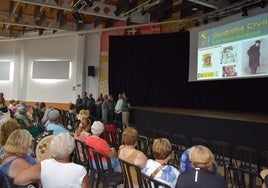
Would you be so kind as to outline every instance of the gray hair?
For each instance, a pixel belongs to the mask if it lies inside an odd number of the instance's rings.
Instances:
[[[19,106],[17,109],[18,113],[22,114],[26,112],[26,110],[25,106]]]
[[[63,159],[64,158],[69,157],[70,153],[71,154],[75,147],[75,143],[74,138],[69,134],[71,133],[61,133],[57,135],[52,139],[52,140],[50,144],[50,152],[52,157],[55,158]]]
[[[58,110],[55,109],[51,110],[48,114],[48,120],[52,121],[56,121],[60,116],[60,114]]]

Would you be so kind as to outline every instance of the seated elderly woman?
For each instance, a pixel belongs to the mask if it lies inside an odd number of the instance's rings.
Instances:
[[[122,141],[124,145],[120,146],[118,154],[118,158],[128,162],[137,166],[141,169],[143,169],[145,166],[147,160],[147,156],[142,152],[136,149],[135,150],[136,143],[137,145],[138,132],[135,128],[131,127],[126,127],[128,128],[125,128],[122,134]],[[137,185],[138,183],[137,177],[135,172],[131,172],[133,180],[133,184]]]
[[[172,147],[168,139],[164,138],[159,138],[154,140],[152,151],[153,149],[153,155],[155,159],[156,160],[150,159],[148,159],[144,168],[141,172],[155,179],[168,185],[173,188],[175,187],[179,174],[180,174],[177,168],[173,167],[175,166],[168,165],[168,162],[170,158],[170,154],[172,153]]]
[[[10,119],[8,120],[1,125],[0,130],[0,160],[2,159],[3,151],[3,147],[6,143],[7,140],[9,136],[13,131],[18,130],[20,129],[20,125],[18,124],[17,120],[13,119]]]
[[[224,178],[218,175],[213,171],[214,157],[211,151],[206,147],[201,145],[192,146],[189,152],[189,158],[191,162],[193,167],[190,171],[182,173],[180,175],[177,182],[176,188],[190,188],[188,187],[195,188],[227,188],[227,184],[224,179]]]
[[[5,174],[12,178],[16,176],[22,171],[36,164],[36,160],[28,155],[27,156],[28,147],[30,147],[33,139],[30,133],[26,130],[19,129],[21,130],[16,130],[11,133],[6,142],[3,148],[3,152],[4,152],[0,167],[0,171]],[[26,188],[28,186],[21,186]],[[32,181],[35,182],[37,181]]]
[[[17,110],[16,118],[18,121],[22,128],[28,130],[34,138],[36,138],[40,135],[40,131],[38,126],[34,124],[30,118],[26,113],[26,111],[27,111],[25,106],[19,106]]]
[[[92,126],[91,127],[91,131],[92,135],[88,137],[87,136],[85,143],[89,146],[93,148],[98,152],[102,154],[110,157],[113,168],[115,172],[120,172],[121,170],[119,162],[117,157],[116,156],[116,152],[114,148],[110,148],[107,142],[107,141],[100,137],[104,130],[104,124],[100,121],[94,121]],[[105,166],[105,163],[104,164]]]
[[[50,153],[52,158],[46,159],[26,170],[18,174],[14,179],[14,183],[18,185],[25,185],[36,181],[37,180],[41,180],[42,188],[54,188],[52,187],[58,188],[63,187],[86,188],[90,188],[89,177],[86,170],[83,166],[73,163],[69,161],[69,156],[73,151],[75,146],[74,139],[69,133],[60,133],[54,137],[51,141],[50,146]]]
[[[62,126],[64,125],[60,125],[59,120],[60,122],[60,114],[58,110],[55,109],[51,110],[48,114],[48,118],[49,122],[46,127],[46,130],[49,131],[53,131],[53,135],[58,135],[60,133],[64,133],[68,132],[66,133],[70,132]]]

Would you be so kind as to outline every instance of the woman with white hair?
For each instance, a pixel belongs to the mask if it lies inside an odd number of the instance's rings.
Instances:
[[[118,158],[116,157],[116,153],[115,148],[110,148],[107,142],[107,141],[100,137],[104,130],[104,124],[100,121],[94,121],[94,122],[91,127],[91,131],[92,135],[88,137],[87,137],[85,142],[88,146],[92,147],[98,152],[102,154],[110,157],[113,168],[115,172],[121,172],[121,170]]]
[[[189,171],[180,174],[175,188],[227,188],[227,184],[222,176],[220,176],[213,171],[214,160],[214,156],[210,150],[206,147],[201,145],[191,147],[189,153],[189,158],[191,162],[193,168]]]
[[[63,125],[60,125],[59,121],[60,119],[60,114],[58,110],[54,109],[52,110],[48,113],[48,118],[49,122],[46,127],[46,130],[49,131],[53,131],[53,135],[58,135],[60,133],[64,133],[69,132],[68,130],[63,127]]]
[[[13,182],[18,185],[26,185],[33,182],[36,182],[36,180],[41,180],[42,188],[53,188],[51,187],[62,188],[68,187],[77,188],[90,188],[89,177],[85,168],[81,165],[70,162],[69,156],[73,152],[75,146],[74,139],[69,133],[60,133],[51,140],[50,147],[50,153],[52,158],[43,160],[38,164],[30,168],[23,171],[16,176]]]

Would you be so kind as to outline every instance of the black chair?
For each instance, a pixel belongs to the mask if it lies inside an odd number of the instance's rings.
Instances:
[[[188,143],[187,139],[184,135],[176,134],[172,134],[171,139],[171,143],[173,151],[173,155],[172,155],[173,157],[171,161],[171,164],[178,168],[180,163],[180,158],[183,152],[187,149],[188,145]]]
[[[258,168],[258,151],[253,148],[245,146],[235,145],[237,146],[233,146],[232,151],[232,164],[233,164],[237,167],[250,171],[254,172],[259,173]]]
[[[74,163],[79,164],[85,167],[87,171],[89,174],[90,180],[90,184],[92,188],[94,185],[97,173],[93,166],[93,155],[90,155],[89,153],[89,149],[94,149],[92,148],[84,143],[84,142],[75,139],[75,148],[73,153],[72,154],[71,159]]]
[[[244,169],[233,166],[228,166],[227,169],[227,175],[228,187],[235,188],[258,188],[262,186],[263,181],[260,175],[257,173]]]
[[[3,188],[16,188],[16,187],[13,183],[13,182],[12,178],[11,178],[2,172],[0,170],[0,187]]]
[[[209,141],[207,139],[198,137],[193,137],[192,136],[191,141],[192,146],[198,145],[202,145],[208,147],[209,147]]]
[[[141,176],[143,181],[144,188],[159,188],[157,187],[166,188],[171,188],[170,186],[164,183],[152,178],[151,177],[146,175],[142,173],[141,172]]]
[[[124,180],[124,178],[123,173],[119,172],[114,172],[113,169],[110,157],[109,157],[98,152],[93,148],[92,147],[88,147],[89,151],[89,155],[93,156],[94,160],[93,161],[92,160],[94,169],[96,169],[97,177],[96,187],[98,188],[100,182],[102,182],[104,188],[111,186],[115,188],[120,184],[123,184]],[[106,164],[107,162],[107,168],[104,164],[103,162],[104,160]]]
[[[127,188],[135,188],[133,187],[138,186],[139,188],[143,188],[143,184],[141,174],[141,169],[139,167],[124,160],[119,159],[120,164],[122,171],[124,175],[124,187]]]
[[[140,135],[138,135],[137,142],[137,147],[136,145],[137,150],[139,150],[143,152],[148,158],[152,158],[152,154],[150,149],[149,146],[149,142],[147,137]]]
[[[227,176],[227,166],[232,165],[231,156],[231,146],[227,143],[220,141],[210,141],[210,145],[209,147],[214,155],[214,158],[217,166],[222,167],[223,167],[225,180],[226,180]]]

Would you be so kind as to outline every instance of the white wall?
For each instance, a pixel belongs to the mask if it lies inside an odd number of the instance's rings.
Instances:
[[[6,100],[17,99],[24,101],[38,101],[64,103],[75,102],[76,96],[84,91],[84,90],[92,93],[97,96],[98,92],[98,77],[87,77],[87,66],[95,66],[97,71],[99,66],[100,42],[100,38],[99,34],[88,34],[85,36],[74,34],[75,35],[60,37],[35,39],[7,42],[0,42],[0,60],[9,60],[14,61],[14,79],[8,82],[0,82],[0,92],[4,92]],[[32,62],[35,60],[51,60],[50,59],[71,60],[71,76],[69,80],[57,81],[50,82],[48,83],[40,82],[31,79],[32,71]],[[86,51],[85,46],[87,46]]]
[[[85,84],[85,91],[86,91],[89,93],[87,94],[92,93],[94,98],[96,99],[98,97],[99,93],[99,74],[100,54],[100,49],[101,49],[100,45],[101,37],[101,33],[94,33],[92,34],[87,34],[85,37],[85,62],[84,66]],[[87,67],[89,66],[94,66],[95,68],[95,75],[94,77],[90,76],[87,75]]]

